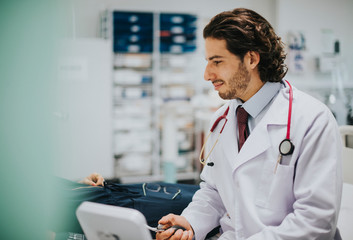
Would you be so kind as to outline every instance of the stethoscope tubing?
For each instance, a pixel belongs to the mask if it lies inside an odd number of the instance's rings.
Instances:
[[[286,139],[288,139],[289,141],[290,137],[291,121],[292,110],[293,96],[293,92],[291,84],[286,80],[285,81],[288,85],[290,89],[289,90],[289,106],[288,113],[287,130]]]
[[[228,106],[224,113],[216,119],[209,132],[201,149],[199,159],[202,164],[205,165],[208,158],[212,152],[218,142],[220,135],[221,135],[228,120],[227,117],[229,110],[229,106]],[[292,114],[293,92],[293,90],[291,85],[286,79],[285,81],[289,87],[289,107],[288,112],[287,129],[286,138],[280,143],[279,148],[280,156],[289,155],[293,153],[294,147],[294,146],[290,139],[291,119]],[[213,133],[216,128],[221,120],[225,120],[215,142],[211,148],[208,154],[203,158],[202,158],[205,148],[205,146],[211,133]],[[284,152],[282,146],[284,146],[284,144],[290,145],[289,149]],[[209,163],[206,165],[212,166],[215,164],[213,163]]]

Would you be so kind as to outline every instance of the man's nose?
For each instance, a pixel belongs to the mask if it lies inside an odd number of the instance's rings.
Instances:
[[[216,76],[214,72],[212,71],[211,70],[207,65],[204,72],[204,79],[207,81],[211,81],[217,78],[216,77]]]

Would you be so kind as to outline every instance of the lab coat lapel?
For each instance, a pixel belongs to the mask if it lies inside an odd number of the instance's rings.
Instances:
[[[233,170],[237,169],[241,165],[254,158],[264,152],[271,147],[270,130],[269,125],[287,125],[288,102],[283,95],[284,91],[280,91],[273,103],[263,118],[253,130],[245,142],[240,152],[236,154],[235,160],[233,166],[234,166]]]
[[[237,127],[237,122],[235,116],[235,110],[239,104],[235,101],[230,101],[229,106],[229,111],[227,117],[228,121],[224,128],[223,132],[219,140],[219,144],[222,148],[223,155],[229,162],[231,166],[233,166],[235,161],[235,158],[238,154],[238,144],[236,132],[238,128]]]

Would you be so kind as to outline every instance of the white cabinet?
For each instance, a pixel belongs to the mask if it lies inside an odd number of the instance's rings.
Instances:
[[[60,50],[60,55],[58,63],[58,81],[57,89],[58,95],[57,106],[53,113],[57,121],[57,126],[55,129],[59,137],[59,157],[60,161],[55,163],[55,173],[59,176],[73,180],[81,179],[94,172],[99,172],[108,179],[114,176],[113,168],[114,164],[112,153],[112,116],[111,112],[112,106],[111,81],[112,77],[111,60],[111,41],[100,39],[78,39],[63,41]]]

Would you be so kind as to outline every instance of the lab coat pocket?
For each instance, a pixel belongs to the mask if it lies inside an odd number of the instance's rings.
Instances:
[[[259,182],[258,189],[255,202],[257,206],[275,211],[281,211],[286,212],[292,208],[292,204],[294,199],[293,192],[293,182],[294,166],[290,165],[285,165],[279,164],[275,172],[276,163],[270,162],[265,165],[261,178]]]

